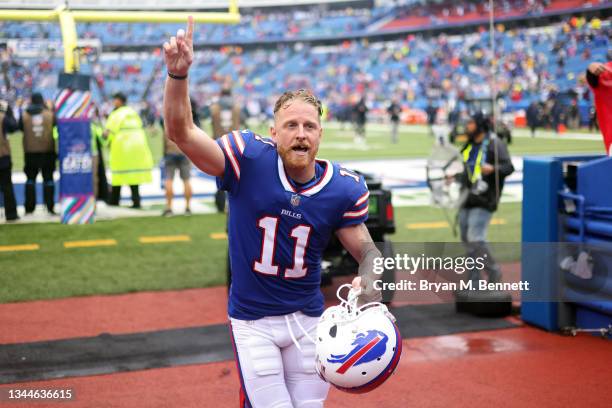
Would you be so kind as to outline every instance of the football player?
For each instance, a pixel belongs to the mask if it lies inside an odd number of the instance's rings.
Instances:
[[[193,18],[189,17],[186,34],[182,29],[164,45],[164,56],[168,71],[164,96],[164,116],[168,135],[201,170],[217,178],[217,184],[229,194],[229,241],[232,278],[228,309],[241,385],[241,407],[322,407],[328,391],[328,385],[316,375],[313,338],[325,304],[320,290],[321,258],[332,232],[336,234],[343,245],[359,263],[359,276],[353,280],[353,286],[361,291],[360,302],[380,301],[380,292],[374,289],[373,261],[379,254],[363,222],[367,219],[369,193],[363,177],[328,161],[315,159],[322,138],[321,103],[314,95],[304,90],[284,93],[275,104],[271,140],[247,130],[233,131],[215,141],[192,123],[188,89],[188,72],[193,60]]]

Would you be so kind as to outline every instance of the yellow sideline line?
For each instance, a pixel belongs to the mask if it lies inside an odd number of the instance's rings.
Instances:
[[[491,225],[505,225],[507,223],[505,219],[501,219],[493,218],[491,221]]]
[[[67,241],[63,244],[65,248],[85,248],[90,247],[109,246],[113,246],[117,245],[117,241],[114,239],[100,239],[98,240],[89,240],[71,241]]]
[[[165,243],[174,242],[190,242],[192,238],[188,235],[173,235],[169,236],[141,236],[138,241],[143,244]]]
[[[406,224],[406,228],[414,230],[417,229],[439,229],[448,227],[448,222],[444,221],[438,221],[434,222],[412,223]],[[506,220],[504,219],[493,218],[491,221],[491,225],[506,225]]]
[[[209,237],[215,240],[225,240],[229,237],[227,237],[227,233],[223,232],[219,232],[215,233],[211,233]]]
[[[406,228],[409,229],[431,229],[444,228],[448,226],[448,223],[445,221],[439,221],[435,222],[430,222],[414,223],[410,223],[406,224]]]
[[[23,251],[28,251],[39,250],[40,246],[37,244],[25,244],[21,245],[6,245],[0,246],[0,252],[4,252]]]

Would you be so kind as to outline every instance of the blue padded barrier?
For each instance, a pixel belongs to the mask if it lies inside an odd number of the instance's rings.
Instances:
[[[522,293],[521,313],[523,321],[550,330],[557,330],[558,312],[556,303],[537,301],[543,299],[552,299],[557,298],[558,282],[551,278],[551,270],[557,266],[552,262],[558,258],[552,247],[528,245],[535,242],[553,242],[557,240],[558,232],[557,216],[558,200],[557,192],[563,187],[561,162],[551,157],[531,157],[524,159],[523,170],[522,238],[523,244],[521,263],[522,279],[530,282],[532,287],[538,289]]]
[[[589,219],[585,219],[584,223],[581,223],[579,218],[573,217],[567,217],[565,220],[565,224],[566,228],[576,230],[580,230],[583,226],[586,233],[591,234],[603,235],[605,237],[612,240],[612,223],[609,221],[600,221]],[[603,241],[606,242],[610,241]]]

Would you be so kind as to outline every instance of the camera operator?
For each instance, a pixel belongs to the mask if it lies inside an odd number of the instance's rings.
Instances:
[[[490,252],[487,242],[487,231],[493,214],[497,209],[504,183],[504,179],[511,174],[514,170],[506,144],[501,140],[490,135],[490,119],[481,113],[476,113],[468,121],[466,127],[468,138],[467,142],[461,151],[465,165],[465,185],[470,191],[458,214],[458,219],[462,241],[466,246],[469,256],[476,257],[485,256],[487,260],[485,269],[490,283],[500,282],[501,276],[500,270]],[[470,278],[475,286],[480,278],[478,271],[472,270]]]

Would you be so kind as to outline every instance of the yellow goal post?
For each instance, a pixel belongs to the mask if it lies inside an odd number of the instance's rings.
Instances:
[[[63,5],[51,10],[22,10],[0,9],[0,19],[15,21],[56,21],[60,23],[64,53],[64,71],[70,73],[78,70],[79,58],[74,54],[77,46],[77,39],[76,22],[104,22],[137,23],[143,22],[166,23],[187,22],[188,16],[193,16],[195,23],[236,24],[240,22],[240,16],[236,0],[229,0],[228,12],[146,11],[73,10],[68,9]]]

